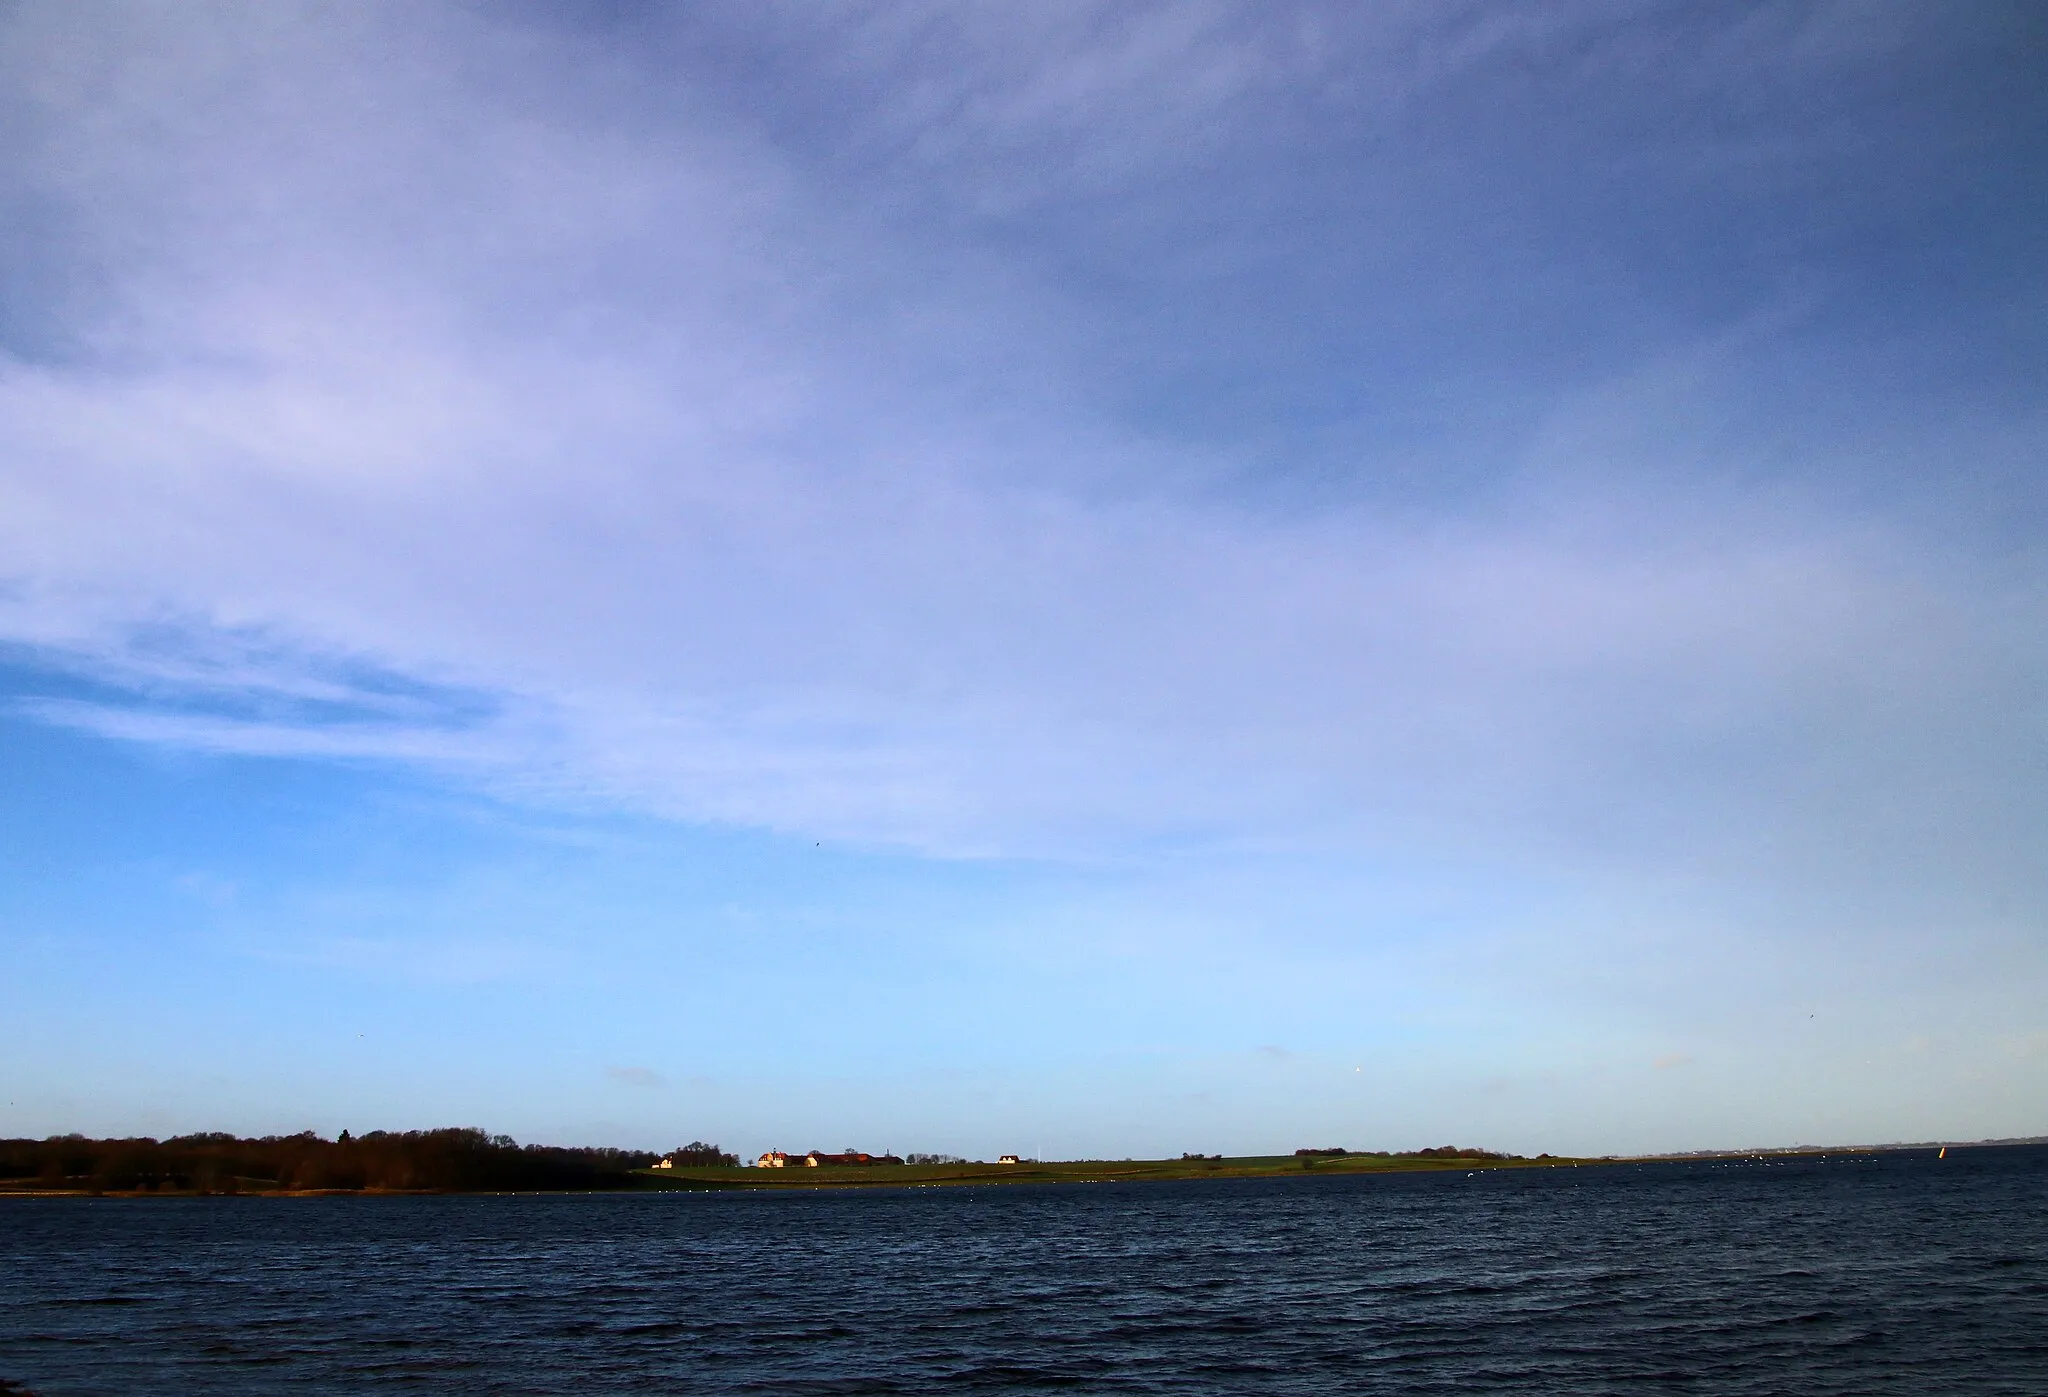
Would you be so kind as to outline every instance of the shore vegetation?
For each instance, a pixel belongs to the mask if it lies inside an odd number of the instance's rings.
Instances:
[[[376,1191],[561,1191],[636,1187],[640,1171],[658,1159],[652,1151],[526,1145],[473,1127],[402,1132],[377,1131],[329,1140],[312,1133],[246,1138],[215,1132],[168,1138],[89,1139],[81,1135],[0,1141],[0,1189],[17,1192],[81,1192],[94,1194]]]

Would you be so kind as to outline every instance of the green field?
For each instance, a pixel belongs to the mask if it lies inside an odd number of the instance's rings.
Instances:
[[[648,1187],[685,1190],[845,1187],[885,1187],[1166,1181],[1195,1179],[1269,1177],[1318,1177],[1415,1171],[1472,1171],[1483,1169],[1569,1166],[1609,1162],[1560,1158],[1520,1159],[1433,1158],[1410,1155],[1353,1154],[1339,1157],[1240,1157],[1200,1160],[1051,1161],[1007,1165],[976,1163],[850,1167],[704,1167],[635,1171],[635,1179]]]

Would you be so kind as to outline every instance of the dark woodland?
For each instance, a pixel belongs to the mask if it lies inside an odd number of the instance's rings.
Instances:
[[[328,1140],[311,1133],[245,1139],[224,1133],[203,1133],[170,1138],[90,1139],[76,1134],[40,1140],[0,1140],[0,1180],[19,1186],[99,1192],[172,1191],[215,1193],[285,1190],[418,1190],[422,1191],[579,1190],[632,1187],[630,1171],[651,1165],[658,1156],[647,1151],[526,1145],[471,1127],[397,1133],[380,1131]]]

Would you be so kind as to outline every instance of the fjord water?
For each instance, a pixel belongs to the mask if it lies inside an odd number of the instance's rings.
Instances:
[[[2015,1147],[1744,1161],[1183,1183],[644,1195],[0,1200],[0,1375],[44,1395],[394,1390],[452,1393],[1094,1391],[1140,1393],[2048,1393],[2048,1148]]]

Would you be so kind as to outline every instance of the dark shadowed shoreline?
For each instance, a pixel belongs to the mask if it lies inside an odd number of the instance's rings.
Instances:
[[[1237,1157],[1185,1155],[1178,1159],[920,1163],[778,1168],[739,1167],[713,1146],[700,1147],[709,1162],[689,1163],[681,1150],[664,1162],[651,1151],[523,1145],[473,1128],[323,1138],[310,1133],[243,1139],[220,1133],[176,1137],[93,1140],[80,1136],[0,1141],[0,1196],[145,1198],[232,1195],[257,1197],[402,1196],[437,1194],[717,1191],[1151,1182],[1218,1179],[1339,1177],[1376,1174],[1599,1166],[1659,1159],[1794,1158],[2028,1143],[2032,1140],[1815,1147],[1598,1158],[1526,1157],[1452,1146],[1398,1153],[1303,1150],[1292,1155]]]

